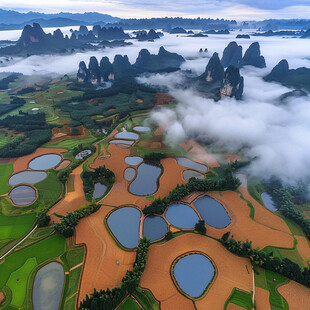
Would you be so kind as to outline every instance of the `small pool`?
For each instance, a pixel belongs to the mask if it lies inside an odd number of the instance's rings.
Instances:
[[[144,219],[143,226],[143,236],[144,236],[152,241],[155,241],[160,239],[164,237],[168,231],[168,227],[167,223],[162,217],[158,216],[154,216],[150,215],[152,216],[148,216]]]
[[[122,207],[112,212],[107,219],[107,223],[111,231],[115,237],[120,243],[123,246],[127,248],[134,248],[138,245],[139,239],[139,228],[141,215],[140,211],[135,208],[131,207]]]
[[[22,171],[11,176],[8,182],[12,186],[24,183],[27,184],[34,184],[39,182],[43,180],[47,177],[47,173],[43,171]]]
[[[177,283],[182,291],[192,297],[197,298],[201,296],[212,280],[215,274],[215,270],[210,260],[205,256],[201,254],[190,254],[178,260],[174,266],[173,271],[173,275]]]
[[[271,196],[268,193],[264,192],[261,195],[261,197],[266,208],[273,212],[279,211],[278,210],[278,209],[273,201]]]
[[[122,140],[118,139],[120,140],[112,140],[108,143],[113,144],[120,144],[131,145],[136,141]]]
[[[223,205],[214,199],[208,196],[204,196],[202,197],[197,199],[194,203],[194,205],[204,221],[209,225],[216,228],[224,228],[230,224],[231,220]]]
[[[84,150],[78,153],[75,157],[75,159],[82,159],[87,156],[91,154],[92,153],[91,150],[87,150],[89,149],[85,150]]]
[[[138,156],[129,156],[125,158],[125,162],[129,165],[135,166],[140,164],[143,160],[144,159]]]
[[[130,168],[126,168],[124,172],[124,176],[125,180],[130,181],[131,181],[135,178],[136,172],[134,168],[128,167]]]
[[[106,185],[99,182],[94,185],[93,199],[96,199],[100,197],[106,192],[107,188],[107,186]]]
[[[32,187],[25,185],[21,185],[12,189],[12,190],[9,195],[13,203],[17,206],[26,206],[32,203],[36,200],[36,192]]]
[[[50,169],[58,165],[62,159],[62,158],[60,155],[56,154],[45,154],[47,155],[42,155],[35,158],[29,162],[29,168],[35,170],[45,170]]]
[[[186,170],[183,172],[183,176],[184,180],[188,182],[190,178],[194,178],[203,179],[205,178],[204,174],[201,173],[194,170]]]
[[[187,158],[181,157],[177,158],[176,159],[177,163],[181,166],[187,168],[197,170],[202,172],[206,172],[208,170],[207,166],[196,162],[191,160]]]
[[[185,229],[192,229],[196,226],[195,225],[199,220],[199,218],[196,212],[189,206],[184,204],[178,203],[172,203],[168,208],[165,214],[166,219],[173,225],[180,228]]]
[[[135,140],[139,139],[139,135],[137,133],[129,132],[125,130],[123,130],[123,131],[116,134],[115,137],[121,139],[130,139]]]
[[[134,131],[142,133],[148,133],[152,130],[148,127],[144,126],[137,126],[133,128]]]
[[[33,287],[33,306],[34,310],[58,310],[60,305],[64,283],[65,276],[63,266],[59,263],[55,262],[51,262],[38,270],[35,277]]]
[[[129,191],[134,194],[136,195],[143,196],[151,195],[155,193],[157,191],[158,187],[158,179],[161,173],[161,168],[157,165],[153,163],[144,162],[138,167],[137,171],[137,175],[136,177],[130,185],[129,187]]]

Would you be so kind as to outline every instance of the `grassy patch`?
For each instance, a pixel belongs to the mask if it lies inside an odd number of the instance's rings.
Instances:
[[[159,308],[159,304],[153,296],[148,290],[144,290],[138,289],[138,291],[132,295],[138,300],[138,301],[145,310],[158,310]]]
[[[151,196],[146,196],[145,199],[149,201],[155,200],[154,199],[154,195],[149,195]]]
[[[7,164],[0,164],[0,195],[2,195],[8,193],[11,188],[11,187],[7,182],[9,178],[13,173],[13,164],[11,163]]]
[[[138,310],[140,309],[138,305],[136,303],[132,298],[128,297],[122,305],[121,304],[120,310]]]
[[[247,188],[250,195],[259,203],[263,206],[264,206],[264,204],[261,198],[261,194],[265,191],[265,189],[260,180],[256,178],[249,178],[248,181]]]
[[[244,291],[242,291],[236,288],[234,288],[230,296],[226,302],[225,305],[225,309],[226,309],[228,304],[231,303],[238,305],[246,309],[252,310],[251,309],[253,308],[252,297],[250,294]]]
[[[79,281],[82,268],[82,266],[81,266],[69,272],[69,281],[68,287],[66,291],[66,297],[65,304],[68,302],[66,301],[73,298],[74,302],[75,300],[74,296],[76,296],[78,289]]]
[[[18,269],[10,275],[7,285],[11,290],[13,292],[13,296],[11,302],[12,305],[19,307],[21,307],[24,301],[26,294],[27,280],[29,276],[31,271],[35,268],[37,264],[36,259],[33,257],[27,259],[23,266]]]
[[[84,254],[84,247],[82,246],[80,247],[76,247],[67,251],[65,255],[68,265],[69,269],[83,262]]]
[[[288,306],[284,298],[278,293],[277,288],[278,287],[286,283],[288,280],[287,278],[277,273],[270,271],[262,269],[258,269],[258,272],[255,273],[255,285],[264,289],[268,290],[270,294],[269,301],[271,308],[271,310],[288,310]]]
[[[72,150],[77,146],[80,144],[91,144],[93,143],[98,139],[92,136],[81,138],[83,137],[72,137],[56,142],[49,142],[43,145],[43,147],[54,148],[63,148],[68,150]]]

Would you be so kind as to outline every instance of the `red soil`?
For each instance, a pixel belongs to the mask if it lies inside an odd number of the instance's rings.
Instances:
[[[258,287],[255,287],[255,293],[256,309],[259,310],[271,310],[270,304],[269,301],[269,295],[270,295],[269,291],[266,290]]]
[[[241,161],[242,160],[240,156],[235,154],[227,154],[223,156],[226,158],[226,159],[228,163],[237,161]]]

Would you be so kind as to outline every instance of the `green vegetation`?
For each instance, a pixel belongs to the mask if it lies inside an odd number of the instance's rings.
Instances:
[[[268,290],[270,294],[269,301],[272,310],[288,310],[288,306],[284,298],[278,293],[277,288],[282,285],[288,282],[287,278],[277,273],[267,270],[265,270],[261,268],[256,268],[255,273],[255,285],[261,288]]]
[[[159,310],[159,304],[153,296],[148,290],[143,290],[139,288],[138,287],[136,292],[132,294],[138,301],[142,307],[146,310]]]
[[[195,229],[199,234],[203,235],[207,234],[206,233],[205,221],[203,220],[199,220],[195,225]]]
[[[53,142],[49,142],[43,145],[43,147],[54,148],[63,148],[71,151],[75,148],[80,144],[82,143],[86,145],[90,145],[94,143],[97,139],[97,138],[91,135],[87,137],[70,137],[66,139],[59,141]]]
[[[248,181],[247,188],[250,195],[259,203],[263,206],[264,206],[264,204],[261,198],[261,194],[266,191],[265,187],[264,186],[259,179],[255,178],[249,178]]]
[[[248,241],[244,242],[234,240],[233,238],[229,238],[230,232],[226,232],[219,241],[231,252],[237,255],[250,258],[251,261],[254,266],[259,266],[271,271],[279,273],[283,276],[296,281],[310,288],[310,268],[308,267],[301,268],[300,266],[286,257],[281,260],[278,256],[274,256],[273,252],[268,253],[252,248],[252,243]]]
[[[161,159],[163,159],[167,157],[165,153],[148,153],[150,154],[145,154],[143,157],[143,158],[146,162],[147,160],[157,162],[159,163]]]
[[[136,303],[132,298],[128,297],[122,305],[121,304],[120,310],[138,310],[140,309]]]
[[[225,304],[225,308],[224,309],[226,310],[228,304],[231,303],[241,306],[243,308],[250,310],[253,308],[252,297],[250,294],[244,291],[234,288],[230,296],[226,302]]]
[[[11,301],[11,304],[17,307],[21,307],[24,301],[26,294],[27,281],[29,276],[31,272],[37,265],[36,259],[37,258],[33,257],[32,258],[28,258],[24,265],[15,271],[11,273],[11,274],[7,283],[7,285],[11,290],[13,293],[13,297]]]
[[[93,293],[90,296],[86,295],[86,297],[80,304],[79,309],[83,310],[92,309],[98,309],[103,308],[107,310],[112,310],[116,308],[128,294],[132,294],[136,292],[140,283],[142,275],[146,265],[147,256],[150,243],[148,239],[144,238],[140,240],[137,249],[136,258],[135,262],[133,266],[133,271],[128,271],[123,279],[120,287],[113,288],[111,292],[108,288],[108,290],[101,290],[98,292],[95,288]]]

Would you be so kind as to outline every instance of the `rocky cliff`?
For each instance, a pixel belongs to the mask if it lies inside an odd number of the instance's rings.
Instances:
[[[255,42],[250,45],[250,46],[246,51],[242,60],[242,65],[251,65],[260,68],[265,68],[266,66],[265,58],[262,55],[261,57],[260,46],[258,42]]]
[[[225,71],[223,80],[221,84],[220,91],[220,96],[223,97],[223,96],[234,97],[238,100],[240,100],[242,96],[244,84],[244,80],[242,76],[240,76],[240,74],[239,69],[234,67],[235,66],[229,66]]]
[[[230,42],[226,48],[224,50],[223,55],[221,60],[222,64],[225,68],[231,65],[235,67],[236,68],[240,68],[242,65],[242,46],[240,46],[234,41],[232,42]]]

